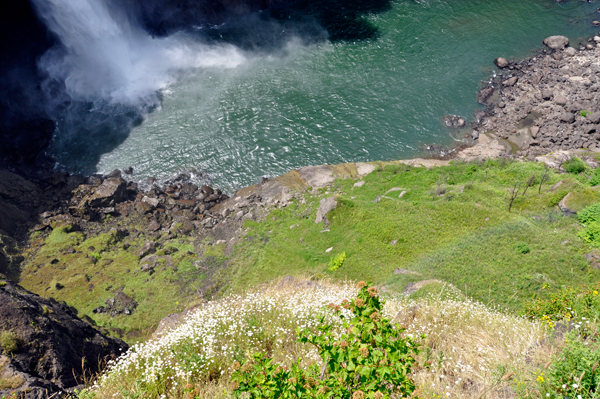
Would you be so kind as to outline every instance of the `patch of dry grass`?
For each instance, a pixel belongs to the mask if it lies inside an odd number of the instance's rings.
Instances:
[[[0,390],[11,389],[15,389],[20,387],[24,383],[24,379],[19,376],[10,374],[10,376],[7,372],[6,367],[8,360],[5,358],[0,358]]]

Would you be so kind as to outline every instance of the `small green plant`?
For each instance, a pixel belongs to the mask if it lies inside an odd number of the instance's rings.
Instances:
[[[598,169],[595,169],[592,175],[590,180],[590,184],[591,186],[595,186],[600,185],[600,168],[596,168]]]
[[[340,268],[343,264],[347,257],[345,252],[342,252],[334,257],[329,263],[328,268],[328,270],[332,272]]]
[[[579,231],[578,234],[583,240],[587,242],[591,245],[596,247],[600,247],[600,203],[599,203],[588,206],[578,213],[578,218],[581,223],[585,224],[584,230]]]
[[[12,331],[2,331],[0,334],[0,347],[5,354],[12,354],[18,352],[22,344],[21,339],[17,335],[17,334]]]
[[[530,249],[527,243],[523,242],[517,242],[514,246],[514,248],[517,252],[522,254],[526,254],[530,252]]]
[[[586,111],[588,110],[581,110],[579,113],[579,115],[583,117],[587,117],[589,115],[593,113],[591,112]]]
[[[565,171],[571,174],[578,174],[584,171],[586,167],[586,164],[581,159],[576,157],[573,157],[563,163],[562,166]]]
[[[343,301],[341,305],[329,305],[343,321],[343,329],[341,335],[332,325],[324,323],[325,317],[321,318],[318,326],[312,330],[298,331],[299,342],[315,345],[324,366],[319,367],[315,364],[305,365],[299,358],[288,367],[275,363],[263,353],[256,353],[242,365],[236,362],[232,379],[236,385],[234,396],[251,399],[266,398],[317,398],[380,399],[394,397],[410,397],[416,387],[410,376],[412,366],[419,351],[417,344],[410,338],[401,336],[405,329],[393,324],[382,316],[383,302],[377,295],[376,289],[360,281],[358,297],[351,301]]]

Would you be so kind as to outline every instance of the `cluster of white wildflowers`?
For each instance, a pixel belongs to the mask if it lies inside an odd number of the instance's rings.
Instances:
[[[270,288],[242,296],[232,296],[223,300],[211,302],[189,314],[185,321],[159,338],[134,346],[113,364],[91,390],[101,393],[99,397],[122,396],[121,392],[137,393],[145,397],[183,397],[184,387],[219,378],[223,374],[230,374],[233,361],[256,351],[274,356],[277,361],[290,362],[299,358],[306,362],[319,361],[317,352],[311,347],[297,343],[297,328],[306,329],[317,325],[319,316],[325,317],[325,323],[341,326],[341,321],[327,305],[340,303],[345,299],[353,299],[357,294],[356,284],[335,285],[324,283],[306,287],[287,286]],[[492,310],[478,303],[461,298],[457,293],[455,299],[428,298],[415,301],[400,296],[388,298],[384,310],[385,317],[406,326],[406,333],[420,342],[423,352],[419,363],[426,363],[426,367],[415,369],[412,375],[420,389],[430,396],[459,398],[476,397],[480,392],[495,385],[503,375],[497,371],[500,365],[516,371],[537,348],[545,330],[540,324]],[[493,390],[488,397],[495,397]]]
[[[127,352],[110,365],[109,369],[98,381],[93,389],[123,381],[125,376],[129,376],[145,389],[157,393],[167,390],[178,391],[187,383],[211,379],[216,375],[228,373],[233,360],[255,351],[269,351],[280,361],[293,361],[300,355],[306,361],[319,361],[318,353],[305,345],[296,343],[297,329],[308,329],[319,324],[318,316],[324,316],[326,323],[341,325],[340,319],[327,305],[331,303],[338,304],[344,299],[352,299],[357,293],[356,285],[316,285],[311,288],[282,287],[269,289],[241,296],[232,296],[223,300],[211,302],[189,314],[185,320],[174,329],[160,337],[131,347]]]

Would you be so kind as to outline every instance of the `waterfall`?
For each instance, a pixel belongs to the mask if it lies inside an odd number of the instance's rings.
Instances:
[[[122,10],[116,9],[115,2],[109,3],[105,0],[32,0],[38,12],[49,29],[57,35],[61,43],[46,53],[39,62],[39,67],[46,72],[50,78],[63,84],[70,99],[78,101],[147,106],[157,102],[156,92],[172,84],[178,71],[193,68],[210,67],[233,68],[244,62],[244,55],[233,46],[211,46],[201,43],[198,39],[179,33],[163,38],[154,38],[146,32]]]

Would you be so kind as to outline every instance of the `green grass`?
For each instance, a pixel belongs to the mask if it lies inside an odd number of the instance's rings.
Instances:
[[[266,221],[246,223],[250,230],[243,243],[238,246],[232,263],[231,290],[236,291],[288,274],[309,274],[359,280],[366,279],[402,291],[407,283],[431,279],[450,282],[474,298],[488,304],[519,309],[523,300],[544,296],[564,285],[578,285],[596,281],[600,278],[600,272],[590,269],[582,255],[592,250],[576,236],[580,226],[575,218],[566,218],[555,211],[555,204],[569,192],[586,192],[585,175],[579,180],[575,177],[552,173],[550,181],[543,186],[539,195],[537,182],[522,196],[522,188],[510,212],[507,205],[508,190],[517,182],[524,186],[531,176],[541,177],[543,170],[542,165],[531,163],[503,163],[495,161],[479,165],[459,163],[446,167],[428,169],[390,166],[365,176],[365,186],[354,188],[355,179],[338,180],[330,194],[336,193],[341,204],[329,217],[331,224],[328,232],[314,222],[318,201],[325,195],[321,192],[307,199],[304,205],[296,204],[284,210],[275,210]],[[337,253],[347,254],[343,267],[331,272],[327,266]],[[376,205],[374,199],[396,186],[408,192],[402,198],[398,198],[399,191],[391,192]],[[526,243],[531,252],[524,254],[514,249],[517,242]],[[560,190],[548,191],[549,187],[565,178]],[[394,275],[395,268],[407,269],[415,273]],[[332,246],[332,253],[324,252]]]
[[[111,233],[73,232],[69,226],[57,227],[48,235],[35,236],[22,276],[22,285],[39,294],[67,302],[102,326],[133,341],[145,338],[165,315],[182,309],[190,302],[216,293],[212,280],[224,285],[218,294],[245,292],[248,288],[288,275],[364,280],[387,286],[389,290],[403,291],[407,284],[425,280],[437,280],[452,284],[469,296],[484,303],[517,310],[525,300],[545,297],[564,286],[575,286],[600,281],[600,271],[589,268],[584,256],[594,249],[577,236],[583,227],[575,217],[562,217],[556,206],[570,191],[576,206],[581,208],[600,200],[600,190],[590,187],[589,177],[595,173],[588,169],[578,175],[550,172],[550,178],[537,193],[545,167],[537,163],[498,160],[481,163],[456,162],[448,166],[428,169],[395,164],[380,167],[365,177],[363,187],[354,187],[356,178],[337,179],[331,188],[306,191],[304,201],[296,201],[286,208],[273,210],[265,220],[245,222],[246,233],[236,245],[232,255],[225,251],[226,244],[212,245],[213,239],[195,240],[191,237],[171,239],[153,237],[129,219],[127,227],[131,234],[123,238]],[[133,315],[112,317],[91,312],[120,289],[140,304]],[[141,273],[135,251],[149,240],[158,240],[157,256],[171,255],[175,269],[161,263],[154,274]],[[328,215],[329,229],[314,222],[320,199],[337,195],[338,207]],[[520,189],[509,213],[509,193],[517,183]],[[408,269],[411,273],[393,274],[396,268]],[[399,199],[400,191],[387,192],[394,187],[407,192]],[[562,185],[553,191],[549,188],[562,179]],[[526,253],[516,248],[523,244],[530,250]],[[345,253],[343,263],[335,258]],[[119,218],[106,223],[121,223]]]

